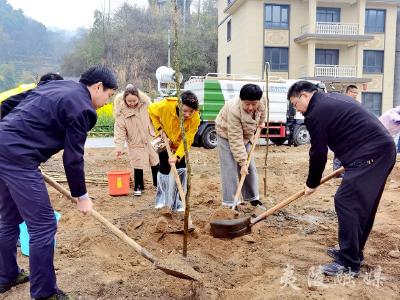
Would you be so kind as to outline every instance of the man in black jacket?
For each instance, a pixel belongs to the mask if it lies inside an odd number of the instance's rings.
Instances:
[[[25,91],[9,97],[0,103],[0,120],[4,118],[7,115],[18,105],[29,95],[32,90],[33,89],[30,89]],[[38,82],[37,86],[39,86],[43,84],[52,80],[63,80],[63,77],[58,74],[54,73],[47,73],[41,77]]]
[[[95,124],[97,119],[96,108],[103,106],[112,95],[117,87],[116,79],[110,70],[104,67],[98,66],[90,69],[81,75],[80,82],[57,80],[48,82],[33,89],[21,103],[14,108],[12,112],[0,122],[0,285],[0,293],[5,292],[13,286],[28,281],[27,273],[19,269],[16,259],[16,245],[19,233],[19,225],[22,221],[26,222],[30,236],[30,267],[31,297],[45,299],[52,297],[56,299],[66,299],[65,294],[57,288],[53,263],[54,249],[54,238],[57,228],[56,221],[44,180],[38,167],[56,153],[63,149],[63,164],[72,196],[77,198],[77,209],[85,214],[91,211],[92,203],[85,186],[84,162],[84,145],[88,132]]]
[[[358,275],[361,263],[364,259],[363,252],[364,247],[373,225],[374,219],[387,178],[395,164],[396,152],[393,140],[376,116],[366,110],[357,102],[350,98],[340,94],[318,92],[316,86],[307,81],[299,81],[290,87],[287,96],[295,108],[305,116],[305,124],[311,136],[311,146],[309,154],[309,172],[305,187],[305,195],[313,193],[320,183],[327,159],[328,146],[342,162],[346,171],[342,182],[335,195],[335,209],[337,214],[339,227],[338,236],[340,249],[328,248],[328,254],[334,258],[333,262],[323,266],[323,273],[334,276],[348,271],[351,275]]]

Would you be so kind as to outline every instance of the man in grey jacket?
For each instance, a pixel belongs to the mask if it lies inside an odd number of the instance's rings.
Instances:
[[[265,208],[259,198],[258,185],[258,178],[254,160],[252,158],[247,169],[247,163],[248,152],[251,147],[250,141],[257,127],[264,127],[266,111],[262,98],[262,90],[258,85],[250,84],[246,84],[241,89],[239,97],[236,97],[227,102],[221,110],[216,119],[216,127],[218,142],[218,151],[221,169],[221,178],[223,194],[223,200],[222,205],[232,207],[235,201],[234,197],[238,184],[238,177],[242,176],[246,176],[243,187],[242,192],[243,199],[250,202],[253,206],[258,206],[263,209]]]

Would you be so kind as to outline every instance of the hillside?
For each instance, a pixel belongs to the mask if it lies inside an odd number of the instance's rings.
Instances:
[[[39,76],[49,71],[58,72],[62,58],[70,48],[72,42],[71,38],[67,36],[65,32],[61,31],[54,32],[49,30],[42,24],[32,19],[25,16],[22,10],[14,10],[10,4],[5,0],[0,0],[0,43],[3,47],[0,47],[0,91],[6,90],[15,86],[20,83],[36,81]]]

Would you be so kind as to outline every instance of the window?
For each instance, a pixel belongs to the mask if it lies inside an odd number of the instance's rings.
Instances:
[[[383,56],[384,52],[382,51],[368,50],[364,50],[363,63],[363,72],[366,73],[383,73]]]
[[[365,32],[385,32],[385,10],[370,9],[366,9],[365,16]]]
[[[335,49],[316,49],[315,58],[315,64],[328,65],[338,65],[339,63],[339,50]]]
[[[231,56],[229,56],[231,55],[227,56],[226,63],[226,72],[227,74],[231,74]]]
[[[382,95],[381,93],[363,92],[362,95],[362,104],[366,109],[374,114],[374,115],[379,116],[381,115],[382,99]]]
[[[229,42],[231,39],[231,21],[230,19],[227,23],[227,41]]]
[[[288,71],[288,48],[269,47],[265,47],[265,61],[269,62],[271,71]]]
[[[340,22],[340,8],[334,8],[322,7],[318,7],[317,9],[317,13],[316,18],[317,22]]]
[[[272,29],[288,29],[289,27],[289,6],[287,5],[274,5],[268,4],[266,5],[265,6],[265,28]]]

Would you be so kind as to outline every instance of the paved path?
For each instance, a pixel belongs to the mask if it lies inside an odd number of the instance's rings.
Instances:
[[[97,137],[95,138],[89,138],[87,139],[85,144],[85,148],[111,148],[115,147],[113,140],[113,137]]]
[[[115,147],[113,140],[113,137],[90,137],[92,138],[88,138],[85,144],[85,148],[111,148]],[[264,138],[260,138],[258,144],[264,146],[266,145],[265,139]],[[272,142],[269,143],[272,144]],[[287,143],[286,141],[285,144]]]

